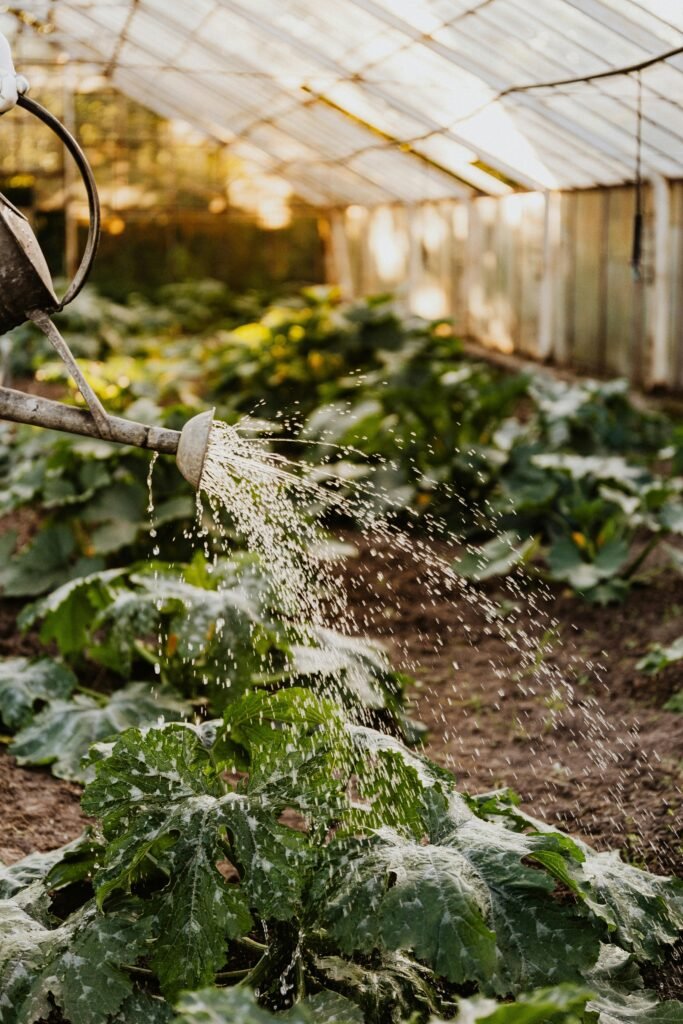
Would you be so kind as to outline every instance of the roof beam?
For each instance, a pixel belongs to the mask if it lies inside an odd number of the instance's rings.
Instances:
[[[350,80],[349,72],[331,58],[320,52],[315,46],[307,44],[282,28],[271,24],[255,11],[245,9],[235,0],[219,0],[220,5],[255,27],[258,32],[271,38],[283,46],[305,54],[308,59],[334,73],[341,81]],[[421,110],[385,91],[375,83],[363,81],[363,89],[400,113],[422,125],[426,134],[443,135],[470,149],[474,148],[472,142],[463,137],[451,127],[442,125],[434,121]],[[544,184],[532,176],[525,174],[496,155],[477,146],[478,154],[483,160],[500,173],[534,190],[546,188]]]
[[[211,125],[211,120],[205,120],[197,116],[192,109],[179,104],[176,98],[166,89],[166,97],[176,111],[175,116],[195,125],[202,124],[201,130],[225,144],[225,139],[220,139]],[[382,202],[402,201],[403,197],[388,187],[384,181],[380,184],[353,168],[345,169],[369,188],[380,193]],[[274,163],[269,173],[301,180],[301,171],[297,171],[296,161],[291,162],[292,171],[286,170],[290,165],[264,150],[259,144],[250,142],[254,147],[264,153]],[[148,91],[146,105],[153,106],[153,98],[156,90],[162,87],[163,73],[137,74],[138,79],[147,83]],[[233,99],[233,94],[228,90],[216,88],[195,80],[195,84],[198,89],[217,100]],[[316,186],[327,193],[329,205],[347,204],[349,198],[325,187],[321,182]],[[168,28],[183,33],[182,25],[171,18],[158,16],[160,21]],[[130,40],[131,44],[154,60],[158,59],[158,55],[137,40]],[[315,162],[310,161],[310,176],[316,180],[324,178]],[[79,11],[77,16],[100,28],[98,21],[84,12]],[[207,44],[207,49],[218,58],[225,58],[224,52]],[[228,128],[236,143],[240,141],[240,136]],[[119,69],[131,74],[122,64]],[[328,178],[335,172],[328,170]],[[238,106],[241,98],[236,98]],[[180,68],[177,73],[183,74]]]
[[[509,83],[502,80],[487,67],[466,55],[457,53],[444,44],[425,36],[420,30],[413,27],[402,18],[371,0],[349,0],[350,3],[371,14],[388,26],[410,37],[418,44],[427,48],[449,62],[477,77],[496,92],[501,92],[509,87]],[[623,164],[626,151],[606,142],[592,131],[587,130],[579,123],[553,110],[531,95],[521,93],[515,95],[515,102],[534,110],[553,123],[562,130],[573,135],[586,145]]]

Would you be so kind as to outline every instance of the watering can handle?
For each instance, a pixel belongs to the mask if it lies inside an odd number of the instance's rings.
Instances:
[[[38,118],[58,136],[74,159],[83,180],[87,192],[90,220],[87,244],[78,271],[55,312],[60,311],[77,296],[83,287],[91,270],[96,254],[100,238],[101,226],[101,215],[99,198],[93,173],[86,157],[78,142],[56,117],[35,101],[25,95],[19,95],[17,104]]]

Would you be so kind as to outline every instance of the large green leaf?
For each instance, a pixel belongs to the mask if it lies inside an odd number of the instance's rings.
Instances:
[[[567,582],[578,592],[589,592],[594,588],[618,575],[626,563],[629,553],[629,544],[625,539],[619,538],[606,542],[592,561],[587,560],[582,551],[570,537],[563,536],[555,541],[549,551],[548,562],[553,578]]]
[[[347,831],[366,831],[386,825],[409,831],[418,839],[424,834],[424,794],[434,794],[452,790],[453,776],[428,759],[411,750],[392,736],[367,727],[347,724],[344,737],[346,744],[338,755],[337,774],[342,767],[347,787],[354,790],[358,797],[341,813],[342,824]]]
[[[559,859],[551,850],[534,853],[534,859],[544,864],[595,916],[608,924],[611,941],[619,944],[609,949],[624,949],[642,961],[660,962],[683,934],[683,880],[673,877],[655,875],[623,862],[618,852],[597,852],[584,842],[572,839],[563,833],[553,831],[546,825],[520,809],[518,798],[509,791],[497,791],[478,798],[467,798],[475,813],[490,821],[496,821],[515,832],[552,834],[560,842],[568,843],[567,852],[573,849],[576,855]]]
[[[59,849],[51,852],[34,852],[15,864],[9,866],[0,864],[0,900],[9,899],[35,882],[44,879],[51,869],[58,863],[62,856],[63,850]]]
[[[626,994],[616,991],[601,995],[588,1002],[587,1009],[599,1015],[599,1024],[683,1024],[683,1003],[676,1000],[661,1000],[656,992],[649,990],[640,990]]]
[[[345,848],[335,861],[323,868],[323,879],[312,892],[315,909],[330,929],[343,950],[409,949],[432,966],[435,971],[456,983],[489,977],[494,971],[496,960],[495,934],[487,923],[488,909],[485,894],[477,877],[458,854],[444,849],[407,841],[396,834],[383,829],[374,839]],[[322,903],[325,898],[323,887],[327,887],[327,904]]]
[[[621,456],[609,455],[589,455],[585,456],[571,453],[544,453],[533,456],[532,460],[535,465],[544,470],[553,470],[566,473],[575,480],[581,480],[590,477],[601,480],[610,480],[622,486],[627,485],[635,486],[648,480],[648,473],[643,468],[628,461]]]
[[[110,841],[95,881],[100,904],[115,890],[128,890],[152,862],[163,866],[167,881],[158,894],[160,935],[153,959],[165,992],[174,997],[180,990],[208,983],[226,959],[227,941],[251,930],[251,907],[265,917],[290,918],[300,901],[299,851],[303,836],[281,825],[259,797],[225,790],[208,749],[194,730],[173,726],[142,733],[132,729],[121,737],[108,758],[96,764],[96,779],[87,789],[82,803],[87,813],[103,815],[105,832]],[[227,859],[239,869],[241,883],[226,883],[216,864]]]
[[[27,629],[41,621],[40,639],[45,644],[54,641],[64,656],[84,651],[95,614],[113,599],[112,583],[123,576],[124,570],[108,570],[76,578],[64,584],[44,598],[24,609],[19,618],[20,628]]]
[[[457,574],[475,581],[484,581],[499,575],[505,575],[529,559],[536,545],[534,537],[523,542],[513,532],[503,532],[479,548],[467,551],[460,555],[453,567]]]
[[[82,516],[83,521],[90,529],[90,550],[97,555],[109,555],[134,543],[141,531],[149,528],[149,523],[146,517],[146,508],[148,501],[147,489],[140,483],[133,481],[118,481],[111,486],[100,491],[94,500],[89,503]]]
[[[88,574],[103,568],[102,559],[79,556],[75,536],[71,526],[64,522],[44,528],[33,541],[0,570],[0,588],[7,597],[31,597],[42,594],[70,579]]]
[[[629,955],[615,946],[604,946],[595,968],[589,973],[588,982],[595,996],[587,1004],[587,1010],[599,1015],[599,1024],[683,1024],[683,1003],[671,1000],[662,1001],[656,993],[645,989],[639,971]]]
[[[677,501],[670,501],[664,505],[660,512],[660,520],[663,526],[669,531],[676,534],[683,534],[683,502]]]
[[[364,707],[377,710],[396,705],[406,679],[393,671],[386,654],[380,645],[365,638],[350,636],[328,628],[317,627],[310,630],[310,643],[291,643],[286,668],[281,678],[316,679],[328,694],[347,703],[359,703]]]
[[[587,1024],[592,1015],[585,1013],[586,1004],[591,995],[588,989],[571,985],[561,985],[551,988],[544,988],[520,995],[514,1002],[502,1003],[481,996],[459,1001],[459,1011],[452,1024],[473,1024],[478,1021],[482,1024]],[[434,1020],[429,1024],[446,1024]]]
[[[70,1024],[105,1024],[132,992],[132,984],[122,965],[133,965],[143,951],[148,925],[129,914],[101,915],[92,903],[72,915],[66,923],[54,929],[48,929],[34,920],[12,901],[0,901],[0,1024],[30,1024],[51,1014],[51,999],[59,1007]]]
[[[326,855],[311,891],[310,913],[331,931],[343,950],[409,949],[453,983],[476,982],[486,991],[505,995],[543,984],[582,980],[582,972],[597,960],[602,929],[577,912],[577,908],[554,899],[555,877],[565,872],[564,863],[581,854],[561,836],[551,833],[524,836],[477,818],[455,794],[448,803],[436,794],[431,801],[428,842],[408,840],[388,829],[380,829],[373,838],[334,844]],[[541,866],[540,858],[548,858],[551,863]],[[537,869],[528,865],[536,859]]]
[[[668,950],[683,933],[683,880],[654,875],[622,862],[617,851],[598,853],[587,853],[579,869],[574,871],[575,878],[586,882],[581,886],[585,901],[598,916],[603,917],[614,931],[614,940],[623,948],[632,952],[638,960],[660,961]]]
[[[132,573],[128,578],[126,588],[119,590],[92,623],[91,632],[97,631],[102,637],[101,642],[90,649],[90,656],[125,676],[131,672],[134,661],[146,650],[146,657],[160,660],[165,674],[172,679],[205,691],[207,684],[212,684],[211,695],[218,708],[250,686],[256,677],[272,670],[284,660],[278,653],[282,628],[271,629],[265,621],[258,595],[248,581],[226,579],[218,588],[212,579],[210,587],[187,582],[184,573],[197,575],[194,565],[180,570],[160,564],[149,571]],[[160,649],[159,636],[164,640]]]
[[[31,661],[25,658],[7,658],[0,660],[0,718],[7,727],[14,730],[26,725],[33,717],[37,709],[44,703],[58,699],[64,700],[70,696],[77,681],[70,669],[58,662],[48,658]]]
[[[286,1012],[274,1014],[259,1006],[253,993],[248,989],[236,987],[227,989],[208,989],[184,995],[177,1004],[178,1024],[275,1024],[278,1020],[292,1024],[363,1024],[364,1018],[361,1012],[353,1002],[335,993],[325,992],[308,997]]]
[[[148,683],[132,683],[101,701],[78,693],[72,700],[53,700],[35,717],[33,721],[16,735],[11,748],[19,763],[36,765],[51,764],[53,773],[62,779],[83,780],[84,774],[81,763],[91,744],[115,735],[134,725],[150,725],[162,719],[177,719],[188,713],[190,707],[169,692],[153,690]]]

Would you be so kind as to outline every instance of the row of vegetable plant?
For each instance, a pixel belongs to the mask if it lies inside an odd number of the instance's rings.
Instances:
[[[0,581],[7,596],[36,599],[20,613],[20,628],[37,631],[43,657],[0,662],[2,723],[22,764],[51,764],[57,775],[86,782],[82,808],[98,822],[69,847],[0,869],[0,1024],[29,1024],[49,1017],[77,1024],[133,1024],[162,1021],[258,1024],[271,1020],[382,1024],[431,1020],[635,1024],[681,1021],[683,1007],[644,988],[640,971],[665,966],[683,926],[682,883],[650,875],[527,817],[509,792],[473,797],[458,792],[450,775],[408,747],[420,733],[405,709],[405,680],[370,641],[293,622],[282,613],[269,579],[252,555],[238,550],[223,559],[193,551],[194,499],[169,463],[154,468],[155,509],[150,520],[146,454],[23,430],[5,437],[3,509],[30,539],[17,550],[17,533],[5,533]],[[675,532],[678,490],[672,473],[654,473],[655,458],[676,465],[675,430],[666,420],[635,411],[621,386],[570,388],[504,375],[467,359],[445,325],[401,323],[384,301],[345,309],[324,292],[259,310],[259,320],[243,325],[246,305],[213,284],[167,291],[162,309],[138,301],[123,309],[88,295],[65,324],[104,400],[117,411],[175,425],[209,400],[229,419],[258,414],[274,429],[292,414],[311,443],[304,457],[319,460],[319,439],[349,447],[325,471],[354,476],[433,515],[452,515],[454,491],[467,499],[468,515],[458,506],[457,528],[474,543],[494,520],[502,565],[559,543],[546,523],[561,522],[589,568],[613,545]],[[645,513],[613,500],[615,525],[600,536],[597,513],[566,511],[608,499],[604,487],[640,497],[640,473],[654,482]],[[44,386],[63,386],[60,369],[26,336],[13,371],[36,370]],[[612,599],[630,577],[615,570],[577,588],[601,600]],[[496,569],[490,546],[462,561],[461,570],[482,577]]]
[[[377,501],[410,505],[421,514],[445,521],[470,546],[459,571],[477,580],[504,573],[520,562],[597,603],[622,600],[656,545],[679,568],[681,556],[667,542],[683,533],[681,479],[683,431],[664,416],[635,409],[624,382],[567,384],[540,373],[510,375],[469,357],[447,324],[400,320],[386,297],[351,306],[340,304],[329,290],[311,290],[261,310],[258,320],[239,322],[259,309],[258,300],[238,300],[219,285],[204,284],[165,290],[162,308],[138,300],[123,308],[89,294],[65,316],[64,328],[74,349],[86,355],[86,369],[109,408],[145,420],[180,426],[188,415],[211,403],[226,420],[256,416],[277,444],[282,429],[302,431],[301,458],[315,464],[324,461],[327,481],[375,489]],[[41,532],[9,561],[0,579],[6,595],[34,595],[72,576],[141,557],[146,544],[147,456],[94,442],[22,432],[6,435],[0,461],[4,486],[0,510],[39,509]],[[191,496],[170,464],[155,470],[157,528],[169,535],[193,516]],[[28,329],[21,329],[22,372],[35,371],[44,385],[64,386],[63,369],[37,341],[32,356]]]
[[[635,869],[525,815],[507,791],[472,797],[457,792],[450,776],[391,736],[353,721],[335,701],[294,685],[277,691],[253,689],[229,703],[220,719],[197,724],[186,721],[128,730],[90,749],[83,809],[99,821],[82,838],[51,854],[35,854],[0,872],[0,1022],[29,1024],[59,1011],[72,1024],[104,1024],[183,1020],[253,1024],[270,1019],[381,1024],[439,1019],[522,1021],[674,1022],[682,1019],[683,1005],[643,988],[640,968],[665,963],[683,927],[683,883]]]

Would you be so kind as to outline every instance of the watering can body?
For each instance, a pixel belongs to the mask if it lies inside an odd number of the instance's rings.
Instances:
[[[0,418],[133,445],[175,455],[180,471],[195,488],[199,488],[213,417],[213,409],[199,414],[186,423],[181,432],[144,425],[108,415],[80,369],[66,342],[50,319],[51,314],[59,311],[79,293],[90,271],[96,254],[100,231],[100,208],[96,184],[89,163],[77,142],[53,115],[26,96],[19,96],[18,104],[36,116],[56,133],[76,161],[86,188],[90,217],[88,239],[80,266],[65,295],[60,300],[54,292],[49,268],[27,219],[0,193],[0,335],[30,319],[44,332],[68,368],[88,406],[88,411],[0,386]]]
[[[54,291],[49,269],[37,240],[26,218],[0,193],[0,335],[25,322],[32,310],[40,310],[49,313],[58,309],[60,303]]]
[[[38,242],[26,218],[0,193],[0,335],[26,321],[37,311],[49,315],[62,310],[81,290],[91,270],[99,243],[101,216],[96,184],[88,161],[79,144],[55,116],[27,96],[21,95],[16,104],[39,119],[57,135],[75,161],[86,189],[89,213],[88,238],[79,268],[65,295],[60,300],[55,293],[47,264]]]

